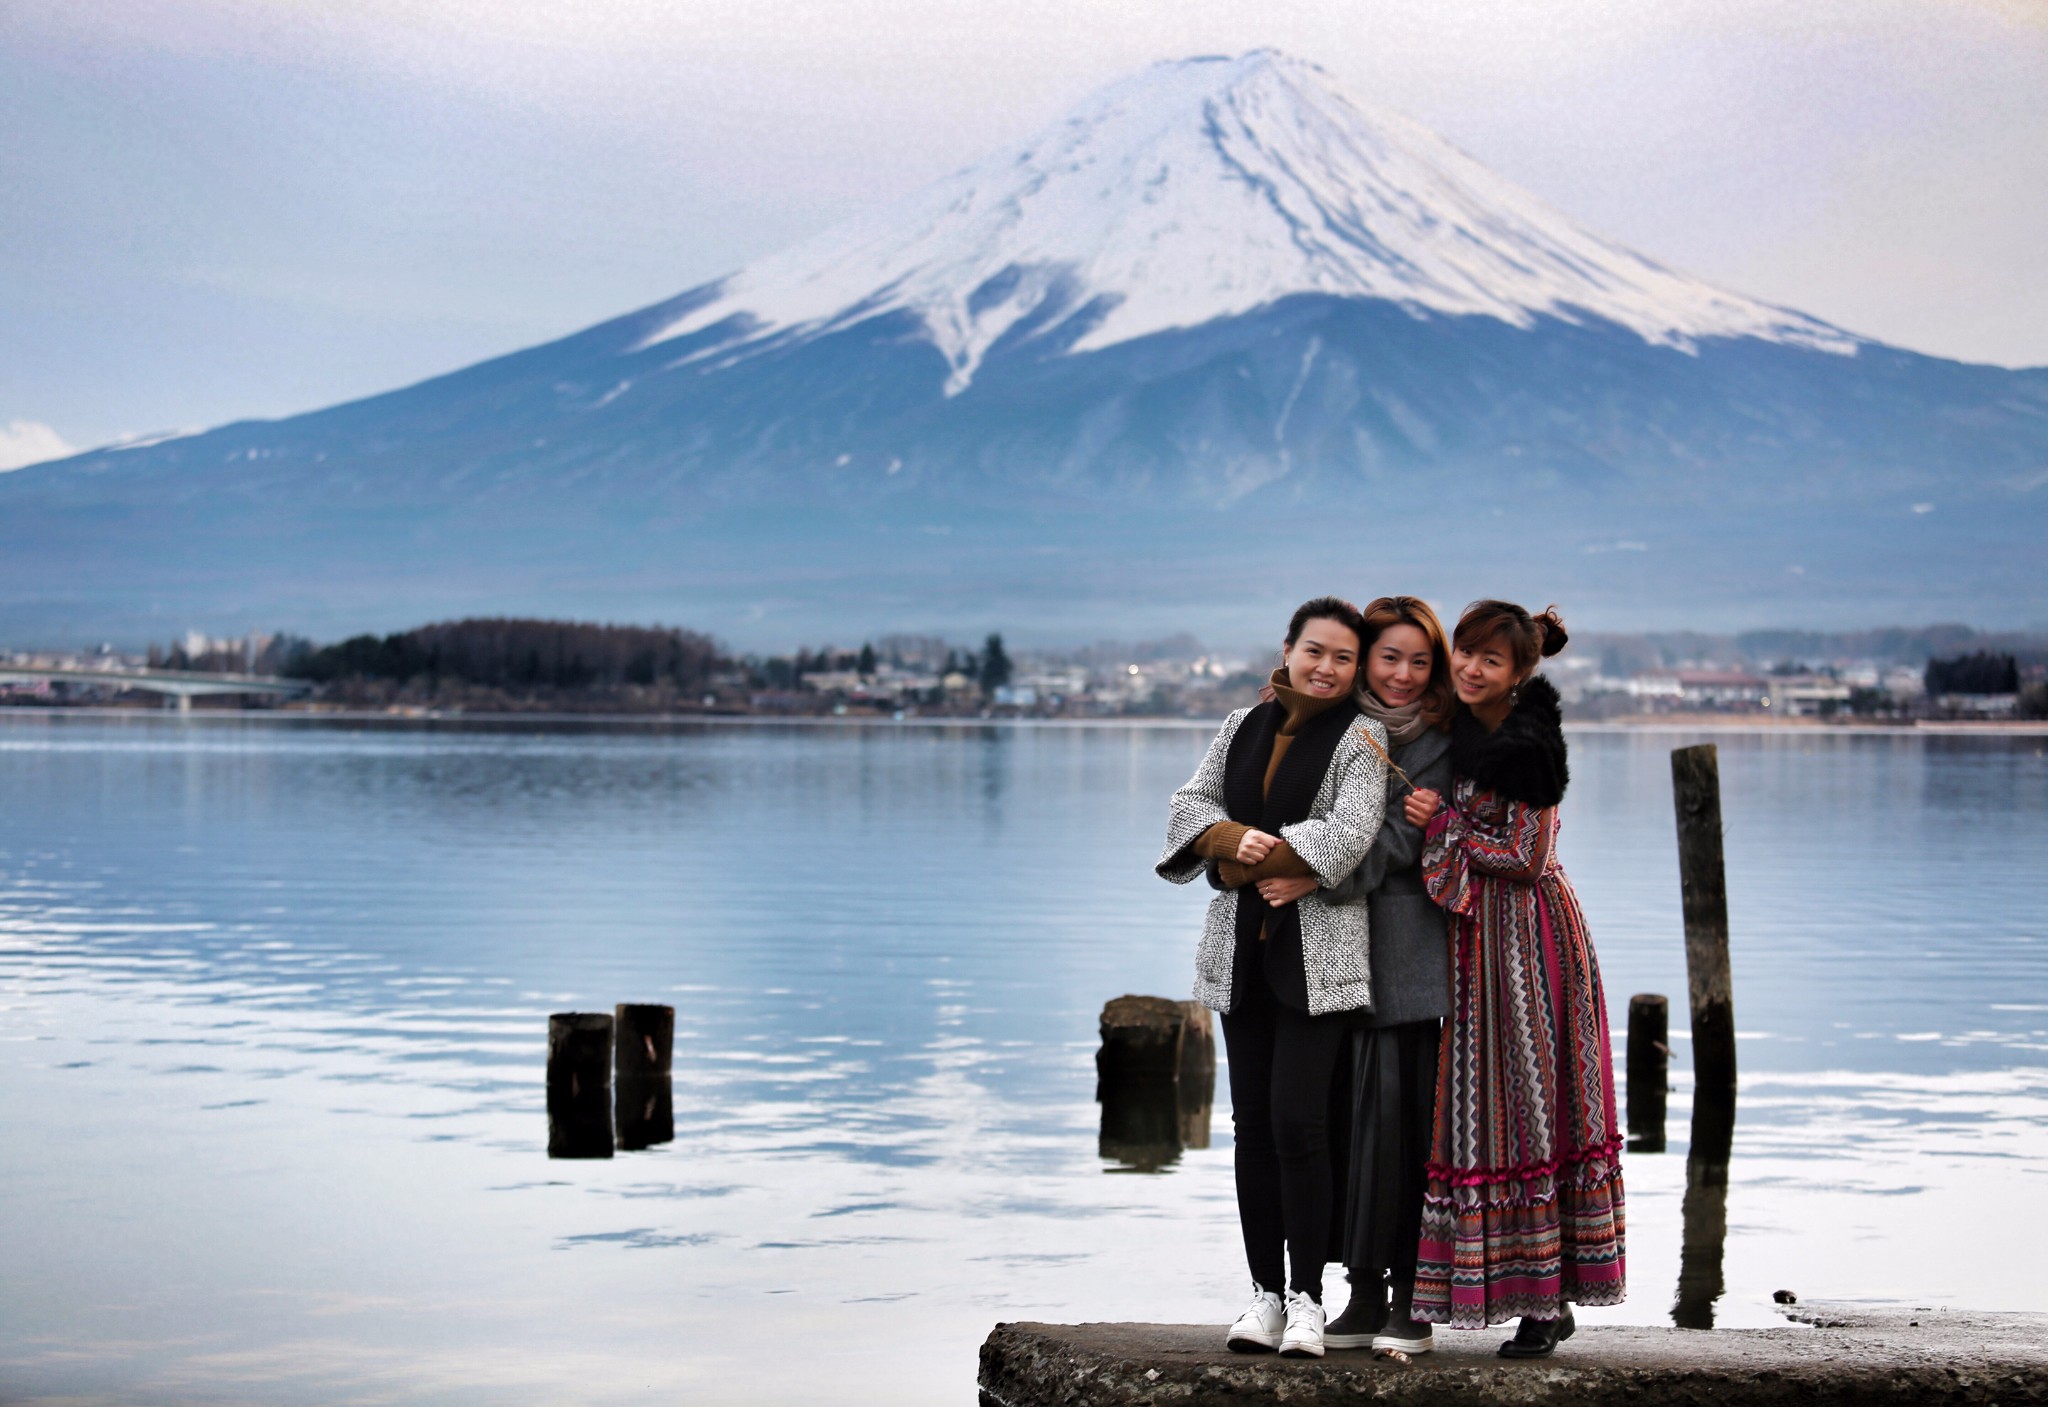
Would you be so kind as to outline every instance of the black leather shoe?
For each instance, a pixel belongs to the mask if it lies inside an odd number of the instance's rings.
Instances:
[[[1560,1318],[1549,1320],[1540,1320],[1525,1316],[1521,1319],[1514,1337],[1500,1345],[1498,1352],[1501,1357],[1519,1359],[1541,1358],[1551,1355],[1557,1345],[1572,1335],[1576,1328],[1570,1305],[1566,1303]]]

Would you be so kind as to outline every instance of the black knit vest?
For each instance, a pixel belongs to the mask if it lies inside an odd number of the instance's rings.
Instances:
[[[1339,742],[1360,711],[1348,698],[1309,720],[1298,731],[1274,775],[1270,789],[1264,787],[1265,773],[1286,711],[1278,701],[1258,705],[1241,722],[1226,757],[1223,799],[1230,819],[1278,837],[1281,827],[1307,819]],[[1263,979],[1276,999],[1300,1011],[1309,1010],[1298,904],[1270,907],[1252,883],[1238,891],[1233,968],[1233,992],[1247,992],[1246,983]],[[1262,925],[1267,938],[1259,942]]]

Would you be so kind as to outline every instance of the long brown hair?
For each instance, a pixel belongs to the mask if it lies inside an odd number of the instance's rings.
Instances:
[[[1506,640],[1519,677],[1527,677],[1541,659],[1563,651],[1569,638],[1562,618],[1554,604],[1535,616],[1519,605],[1497,600],[1480,600],[1469,605],[1461,616],[1452,641],[1459,648],[1475,649],[1497,638]]]
[[[1371,600],[1362,613],[1366,629],[1362,636],[1361,662],[1357,687],[1363,693],[1367,688],[1364,658],[1383,631],[1400,624],[1418,628],[1428,640],[1431,662],[1430,678],[1421,695],[1422,717],[1431,728],[1448,728],[1454,701],[1446,633],[1437,615],[1425,601],[1411,596],[1385,596]]]

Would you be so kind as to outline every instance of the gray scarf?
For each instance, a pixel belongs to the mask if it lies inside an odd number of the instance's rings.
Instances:
[[[1356,692],[1356,702],[1363,715],[1378,721],[1384,725],[1390,746],[1401,746],[1412,742],[1429,727],[1422,714],[1423,700],[1419,699],[1399,708],[1389,708],[1367,689],[1361,687]]]

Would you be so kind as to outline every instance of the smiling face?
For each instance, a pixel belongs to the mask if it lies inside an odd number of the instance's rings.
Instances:
[[[1290,687],[1312,698],[1341,697],[1352,689],[1358,673],[1360,645],[1358,635],[1344,624],[1330,618],[1313,618],[1305,622],[1294,642],[1286,647],[1284,661]]]
[[[1367,651],[1364,667],[1366,688],[1384,705],[1390,708],[1401,708],[1420,699],[1431,678],[1433,663],[1429,638],[1420,627],[1403,623],[1384,628]]]
[[[1493,638],[1475,643],[1453,645],[1451,657],[1451,678],[1458,698],[1474,711],[1483,714],[1501,706],[1522,677],[1505,636],[1496,634]]]

